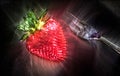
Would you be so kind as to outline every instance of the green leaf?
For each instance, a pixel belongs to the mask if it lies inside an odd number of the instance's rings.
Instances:
[[[41,9],[39,16],[39,20],[41,18],[46,14],[47,10],[48,9]]]
[[[17,30],[23,31],[25,33],[30,33],[28,34],[24,34],[21,38],[21,40],[25,40],[29,35],[33,33],[37,30],[40,30],[36,28],[39,26],[40,28],[42,27],[38,25],[40,25],[39,23],[39,19],[42,19],[46,13],[47,9],[41,9],[38,15],[39,15],[39,17],[37,20],[37,14],[36,16],[33,10],[29,10],[20,22],[17,27]],[[40,24],[42,25],[44,24]]]
[[[29,35],[28,34],[25,34],[19,39],[24,41],[27,37],[28,38]]]

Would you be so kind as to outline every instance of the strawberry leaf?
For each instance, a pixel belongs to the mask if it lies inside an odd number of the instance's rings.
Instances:
[[[39,16],[37,20],[37,17],[34,12],[33,10],[29,10],[26,14],[22,19],[19,24],[18,23],[17,30],[18,30],[22,31],[26,33],[27,32],[31,33],[30,34],[35,32],[36,30],[40,30],[45,23],[46,22],[42,21],[42,18],[46,15],[46,11],[48,10],[44,9],[41,8],[40,12],[38,14]],[[26,35],[24,35],[20,38],[23,39],[23,40],[27,38],[29,36],[25,34]]]
[[[20,40],[25,40],[28,36],[28,34],[24,34],[21,38]]]

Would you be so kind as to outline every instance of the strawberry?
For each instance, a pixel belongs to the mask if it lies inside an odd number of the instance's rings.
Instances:
[[[46,19],[45,20],[43,16],[41,16],[38,20],[37,18],[34,13],[35,12],[30,11],[26,17],[26,19],[25,17],[22,23],[21,21],[21,23],[18,27],[18,29],[24,31],[25,33],[21,39],[26,41],[26,47],[28,51],[32,54],[44,59],[52,61],[61,62],[59,61],[64,61],[66,57],[66,42],[63,32],[62,28],[59,23],[60,22],[58,22],[54,19],[50,18]],[[44,11],[43,12],[44,14]]]
[[[31,53],[39,57],[50,60],[55,61],[59,61],[64,60],[64,59],[66,55],[66,44],[65,37],[64,37],[62,29],[59,23],[58,23],[54,20],[53,19],[49,19],[41,30],[35,31],[33,35],[32,33],[27,39],[26,42],[26,46],[27,48],[30,52]]]

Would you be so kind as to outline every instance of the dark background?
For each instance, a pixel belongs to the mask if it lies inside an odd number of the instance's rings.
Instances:
[[[23,10],[24,6],[26,9],[36,5],[36,3],[49,8],[51,9],[53,14],[55,10],[59,10],[59,12],[65,11],[65,8],[70,7],[71,7],[70,10],[75,16],[83,20],[84,20],[95,28],[99,31],[106,31],[104,35],[105,36],[109,38],[110,38],[110,40],[118,45],[120,45],[120,1],[118,0],[81,0],[61,1],[51,0],[53,1],[46,0],[42,1],[44,0],[32,0],[29,1],[25,0],[1,0],[0,3],[0,26],[0,68],[0,76],[11,76],[14,64],[15,57],[17,57],[17,55],[15,55],[20,53],[18,52],[10,53],[11,45],[12,41],[13,41],[15,26],[16,25],[15,23],[19,22],[20,19],[24,12]],[[94,62],[94,65],[91,67],[89,67],[90,69],[87,68],[88,70],[84,70],[83,75],[84,76],[92,75],[93,76],[120,76],[120,55],[115,52],[112,48],[100,42],[97,43],[101,46],[99,46],[99,50],[97,50],[93,53],[95,57],[94,59],[85,63],[89,63],[90,61],[90,64]],[[78,76],[80,75],[79,71],[80,65],[78,61],[76,60],[77,61],[73,61],[73,63],[68,65],[72,65],[73,69],[71,69],[72,74],[69,76]],[[15,45],[14,46],[12,45],[13,49],[15,47],[19,47],[19,43],[18,46]],[[56,15],[59,19],[58,13]],[[67,66],[68,68],[70,67],[68,66]],[[91,70],[92,68],[92,71],[89,71]]]

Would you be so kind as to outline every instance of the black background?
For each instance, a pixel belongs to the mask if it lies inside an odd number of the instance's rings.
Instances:
[[[30,0],[31,1],[9,0],[1,0],[0,3],[0,24],[0,76],[11,76],[14,61],[16,54],[19,54],[19,52],[12,54],[15,55],[15,56],[12,57],[8,55],[10,54],[11,42],[12,40],[14,35],[15,25],[14,23],[18,21],[23,12],[22,11],[22,6],[26,5],[28,8],[32,6],[30,5],[34,5],[34,1]],[[104,0],[103,1],[97,0],[98,1],[94,0],[88,1],[90,0],[85,0],[81,2],[83,3],[81,4],[86,5],[86,3],[93,3],[94,11],[90,12],[98,12],[99,14],[95,16],[91,19],[88,22],[94,26],[96,28],[101,31],[102,30],[107,30],[105,36],[107,36],[111,38],[113,42],[120,41],[120,18],[116,13],[117,11],[118,13],[120,9],[115,10],[113,11],[105,6],[107,5],[102,3]],[[90,67],[94,71],[90,71],[90,69],[87,70],[89,71],[84,71],[84,75],[82,76],[88,76],[89,74],[95,76],[119,76],[120,74],[120,56],[113,50],[109,47],[103,44],[103,43],[99,43],[101,44],[100,49],[99,51],[96,51],[96,57],[94,63],[94,67]],[[67,0],[65,1],[59,1],[59,2],[55,0],[51,1],[47,0],[41,1],[43,0],[37,1],[40,2],[41,5],[46,6],[51,2],[51,7],[57,7],[52,9],[58,10],[58,9],[66,7],[66,6],[71,2]],[[73,71],[71,75],[69,76],[79,76],[79,71],[77,71],[76,72],[76,68],[79,70],[79,67],[77,68],[78,65],[81,65],[75,61],[71,64],[69,65],[75,65],[73,69],[70,71]],[[72,10],[74,9],[74,11],[78,12],[80,6],[82,9],[82,5],[81,7],[80,4],[79,0],[72,0],[74,6],[75,6]],[[118,3],[111,0],[109,1],[105,0],[106,1],[107,1],[109,5],[109,2],[113,2],[113,5],[117,5],[114,7],[111,4],[111,7],[110,8],[120,8],[119,5],[120,2]],[[11,17],[12,17],[13,21],[9,18]],[[5,10],[7,10],[7,13],[6,12]],[[8,12],[9,15],[7,15]],[[13,45],[12,47],[14,47]],[[86,63],[88,63],[87,61]],[[67,67],[69,67],[68,65]],[[9,16],[10,14],[10,17]],[[119,43],[118,44],[119,46]]]

